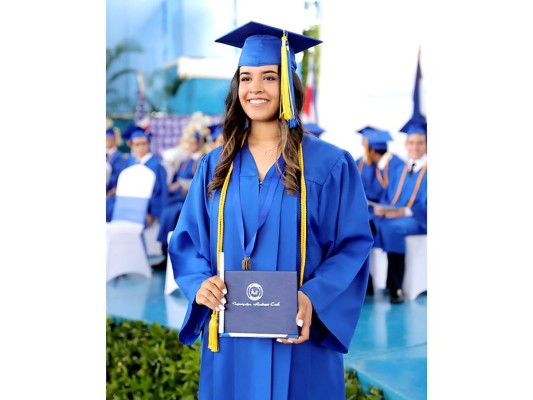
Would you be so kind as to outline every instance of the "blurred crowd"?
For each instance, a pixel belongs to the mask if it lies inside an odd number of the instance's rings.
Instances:
[[[389,144],[393,139],[388,131],[370,125],[354,131],[360,135],[363,154],[356,162],[368,202],[371,229],[374,235],[374,246],[386,252],[388,264],[387,283],[391,303],[403,303],[402,285],[405,269],[405,236],[410,235],[427,234],[427,123],[425,117],[415,114],[400,130],[405,135],[405,143],[408,159],[404,159],[389,150]],[[195,113],[185,128],[177,145],[163,150],[160,155],[152,154],[150,147],[151,134],[149,125],[146,120],[129,126],[122,132],[116,127],[111,126],[106,131],[106,222],[112,221],[117,188],[120,174],[124,169],[136,164],[143,164],[154,172],[156,179],[146,212],[145,227],[149,227],[157,220],[159,227],[157,238],[161,245],[163,260],[152,268],[157,269],[166,269],[168,247],[167,242],[168,233],[174,230],[200,159],[211,150],[223,144],[222,123],[211,124],[211,119],[201,113]],[[303,124],[306,133],[320,138],[325,129],[314,123]],[[372,274],[367,289],[367,295],[373,295]],[[124,143],[129,152],[120,151]]]

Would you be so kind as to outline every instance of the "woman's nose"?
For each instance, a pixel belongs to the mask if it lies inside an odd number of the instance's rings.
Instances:
[[[255,94],[263,92],[262,86],[261,85],[257,83],[253,83],[250,87],[249,93]]]

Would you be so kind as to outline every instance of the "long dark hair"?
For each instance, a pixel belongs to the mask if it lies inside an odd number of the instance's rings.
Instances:
[[[223,133],[224,142],[220,159],[216,167],[212,181],[208,184],[207,189],[208,194],[217,189],[222,187],[231,164],[240,146],[245,133],[249,129],[251,122],[241,106],[239,98],[239,82],[240,68],[238,68],[231,81],[230,88],[225,100],[225,114],[223,126]],[[278,124],[281,140],[281,151],[286,164],[283,182],[288,194],[298,194],[298,182],[300,170],[298,162],[298,150],[304,134],[301,123],[294,128],[289,128],[287,122],[283,119],[279,119]],[[302,110],[304,99],[304,88],[296,72],[292,70],[296,106],[299,116]]]

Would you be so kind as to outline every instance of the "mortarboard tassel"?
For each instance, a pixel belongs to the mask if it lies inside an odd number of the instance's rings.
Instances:
[[[281,76],[280,99],[280,116],[288,122],[290,127],[294,127],[295,123],[294,116],[294,112],[292,96],[290,72],[290,67],[288,59],[289,48],[287,43],[287,39],[285,31],[283,31],[281,51]]]
[[[229,169],[222,188],[219,203],[218,229],[217,242],[217,270],[221,268],[218,263],[220,262],[220,253],[222,253],[224,232],[224,208],[225,200],[230,179],[233,169],[233,162]],[[219,352],[218,320],[218,311],[213,311],[209,325],[208,340],[208,348],[214,352]],[[241,144],[241,148],[246,136],[245,135]]]
[[[218,311],[213,311],[209,325],[208,347],[211,351],[215,352],[219,352],[218,331]]]

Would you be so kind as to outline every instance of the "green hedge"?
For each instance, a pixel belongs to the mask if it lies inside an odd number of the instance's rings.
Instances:
[[[177,331],[163,326],[157,323],[149,324],[139,321],[118,320],[107,317],[106,328],[106,398],[110,400],[147,400],[172,399],[193,400],[197,399],[200,364],[200,346],[198,342],[191,346],[185,346],[179,342]],[[379,400],[383,399],[381,392],[377,389],[371,387],[369,393],[364,393],[360,385],[355,371],[350,370],[345,372],[346,384],[346,398],[350,400]]]

